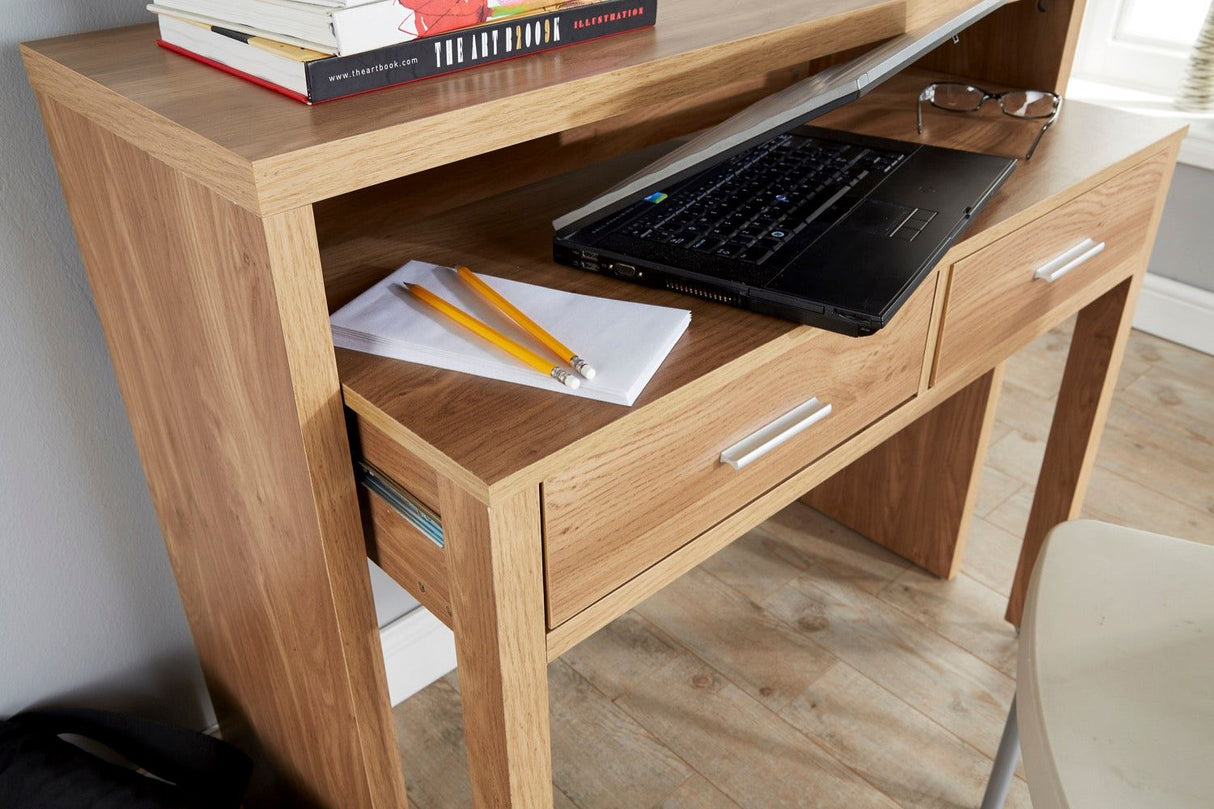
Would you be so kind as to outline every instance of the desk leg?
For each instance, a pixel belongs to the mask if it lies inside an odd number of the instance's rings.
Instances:
[[[364,809],[402,809],[407,802],[393,732],[325,302],[312,212],[307,207],[263,218],[246,211],[47,97],[40,97],[46,128],[178,586],[223,734],[253,755],[257,765],[246,805]]]
[[[810,492],[803,501],[936,575],[952,579],[960,567],[1003,374],[1003,365],[999,365]]]
[[[439,493],[448,550],[450,585],[468,759],[475,809],[550,809],[553,804],[540,511],[538,490],[530,490],[487,506],[448,480],[440,480]]]
[[[1142,280],[1142,273],[1137,273],[1081,310],[1077,319],[1034,498],[1006,616],[1009,622],[1019,625],[1028,583],[1038,554],[1048,532],[1056,525],[1079,516],[1090,477],[1131,327],[1136,299]]]

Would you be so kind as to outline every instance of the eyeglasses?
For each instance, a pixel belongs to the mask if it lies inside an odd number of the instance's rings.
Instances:
[[[1002,112],[1006,115],[1020,119],[1045,121],[1025,156],[1026,160],[1031,158],[1042,137],[1056,120],[1062,105],[1062,98],[1053,92],[1033,90],[1011,90],[1000,93],[994,93],[968,84],[951,82],[937,82],[929,85],[920,93],[917,106],[917,131],[922,135],[923,127],[923,102],[928,102],[935,108],[951,112],[976,112],[989,100],[997,101]]]

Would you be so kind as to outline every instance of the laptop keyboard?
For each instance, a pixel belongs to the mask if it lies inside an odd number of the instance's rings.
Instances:
[[[658,192],[647,199],[649,210],[626,225],[621,232],[650,242],[691,249],[699,253],[759,265],[809,226],[823,231],[847,212],[859,197],[848,193],[862,184],[865,190],[897,165],[906,155],[789,133],[781,135],[735,157],[675,190],[670,196]]]

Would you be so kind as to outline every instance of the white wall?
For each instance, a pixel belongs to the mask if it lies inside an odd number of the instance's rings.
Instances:
[[[16,46],[23,41],[150,20],[142,0],[0,0],[0,719],[33,703],[54,702],[126,710],[202,729],[214,722],[193,647],[42,129]],[[416,604],[382,577],[376,579],[381,623],[386,623]]]
[[[1214,172],[1185,164],[1178,164],[1160,224],[1158,236],[1151,258],[1149,272],[1214,293],[1214,213]]]

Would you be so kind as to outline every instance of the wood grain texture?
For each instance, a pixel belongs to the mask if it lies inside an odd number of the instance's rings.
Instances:
[[[1072,338],[1072,342],[1035,493],[1006,616],[1009,621],[1018,625],[1022,615],[1029,579],[1046,535],[1058,523],[1079,517],[1092,471],[1133,317],[1134,307],[1145,269],[1143,265],[1135,274],[1080,311]]]
[[[1171,166],[1167,153],[1163,153],[1117,176],[995,243],[953,265],[946,312],[936,359],[935,378],[971,374],[986,368],[1041,334],[1133,271],[1148,236],[1148,229],[1161,182]],[[1037,269],[1087,239],[1106,245],[1104,250],[1053,283],[1034,277]]]
[[[1079,517],[1128,340],[1137,298],[1155,240],[1179,150],[1178,138],[1170,138],[1161,159],[1160,172],[1132,276],[1082,309],[1077,318],[1032,505],[1006,615],[1010,623],[1019,624],[1030,577],[1046,533],[1057,523]]]
[[[351,413],[347,421],[352,448],[356,457],[362,458],[387,475],[395,484],[415,497],[434,512],[439,514],[438,478],[434,468],[424,460],[390,438],[372,423]]]
[[[725,21],[711,0],[662,0],[657,27],[312,107],[308,107],[156,47],[154,26],[140,26],[31,43],[24,52],[37,88],[56,94],[90,117],[125,120],[124,136],[205,184],[216,167],[228,167],[225,178],[237,180],[235,168],[252,182],[223,188],[238,203],[261,213],[281,211],[531,139],[623,114],[635,107],[672,103],[705,90],[806,62],[811,58],[902,33],[905,16],[905,0],[784,0],[731,6]],[[196,143],[194,161],[174,162],[184,142]]]
[[[360,502],[366,541],[366,555],[436,617],[449,627],[453,625],[453,609],[451,603],[448,562],[445,548],[441,548],[398,513],[380,497],[364,488],[360,492]]]
[[[1002,378],[1002,364],[974,381],[840,473],[810,492],[803,501],[936,575],[952,579],[960,569]]]
[[[186,612],[223,733],[253,754],[260,768],[249,805],[403,806],[404,783],[392,756],[386,689],[342,420],[340,394],[328,336],[315,238],[307,209],[260,220],[45,96],[40,96],[46,128]]]
[[[935,287],[929,278],[886,328],[864,340],[816,330],[773,361],[747,368],[715,388],[702,388],[693,401],[661,400],[628,420],[628,432],[588,442],[543,484],[546,576],[550,627],[565,620],[917,393]],[[736,470],[720,462],[720,452],[814,397],[833,408],[829,416],[744,469]]]
[[[855,461],[948,399],[969,384],[969,380],[951,382],[934,387],[878,420],[810,465],[778,484],[692,540],[549,632],[547,638],[549,658],[554,659],[679,577],[728,546],[738,538]]]
[[[538,488],[486,505],[443,477],[438,481],[449,563],[456,646],[474,808],[541,809],[552,806],[552,774],[544,618],[542,547]]]
[[[958,43],[944,43],[916,65],[925,69],[966,76],[971,79],[1013,88],[1049,90],[1065,95],[1086,0],[1049,0],[1043,12],[1037,0],[1021,0],[1007,4],[973,25],[961,35]]]
[[[603,188],[648,161],[652,154],[619,158],[418,220],[407,196],[399,203],[371,192],[354,193],[319,207],[322,260],[329,288],[364,289],[410,258],[446,263],[466,263],[480,272],[575,292],[691,309],[692,325],[632,408],[564,397],[554,409],[555,394],[353,352],[337,351],[347,405],[409,450],[468,488],[523,487],[540,482],[593,435],[608,429],[628,432],[627,422],[647,406],[675,393],[694,402],[696,384],[712,387],[736,373],[735,363],[751,365],[769,361],[812,335],[816,330],[659,290],[654,290],[551,264],[551,219],[584,199],[588,189]],[[1047,135],[1033,160],[1021,164],[942,262],[946,266],[1029,223],[1163,148],[1160,141],[1179,134],[1175,125],[1070,103],[1060,121]],[[867,97],[824,118],[822,124],[871,134],[973,149],[987,148],[1025,135],[1022,122],[1006,118],[968,122],[960,115],[934,121],[922,139],[915,135],[913,99],[926,76],[914,73],[897,77]],[[495,425],[490,442],[468,424]]]

